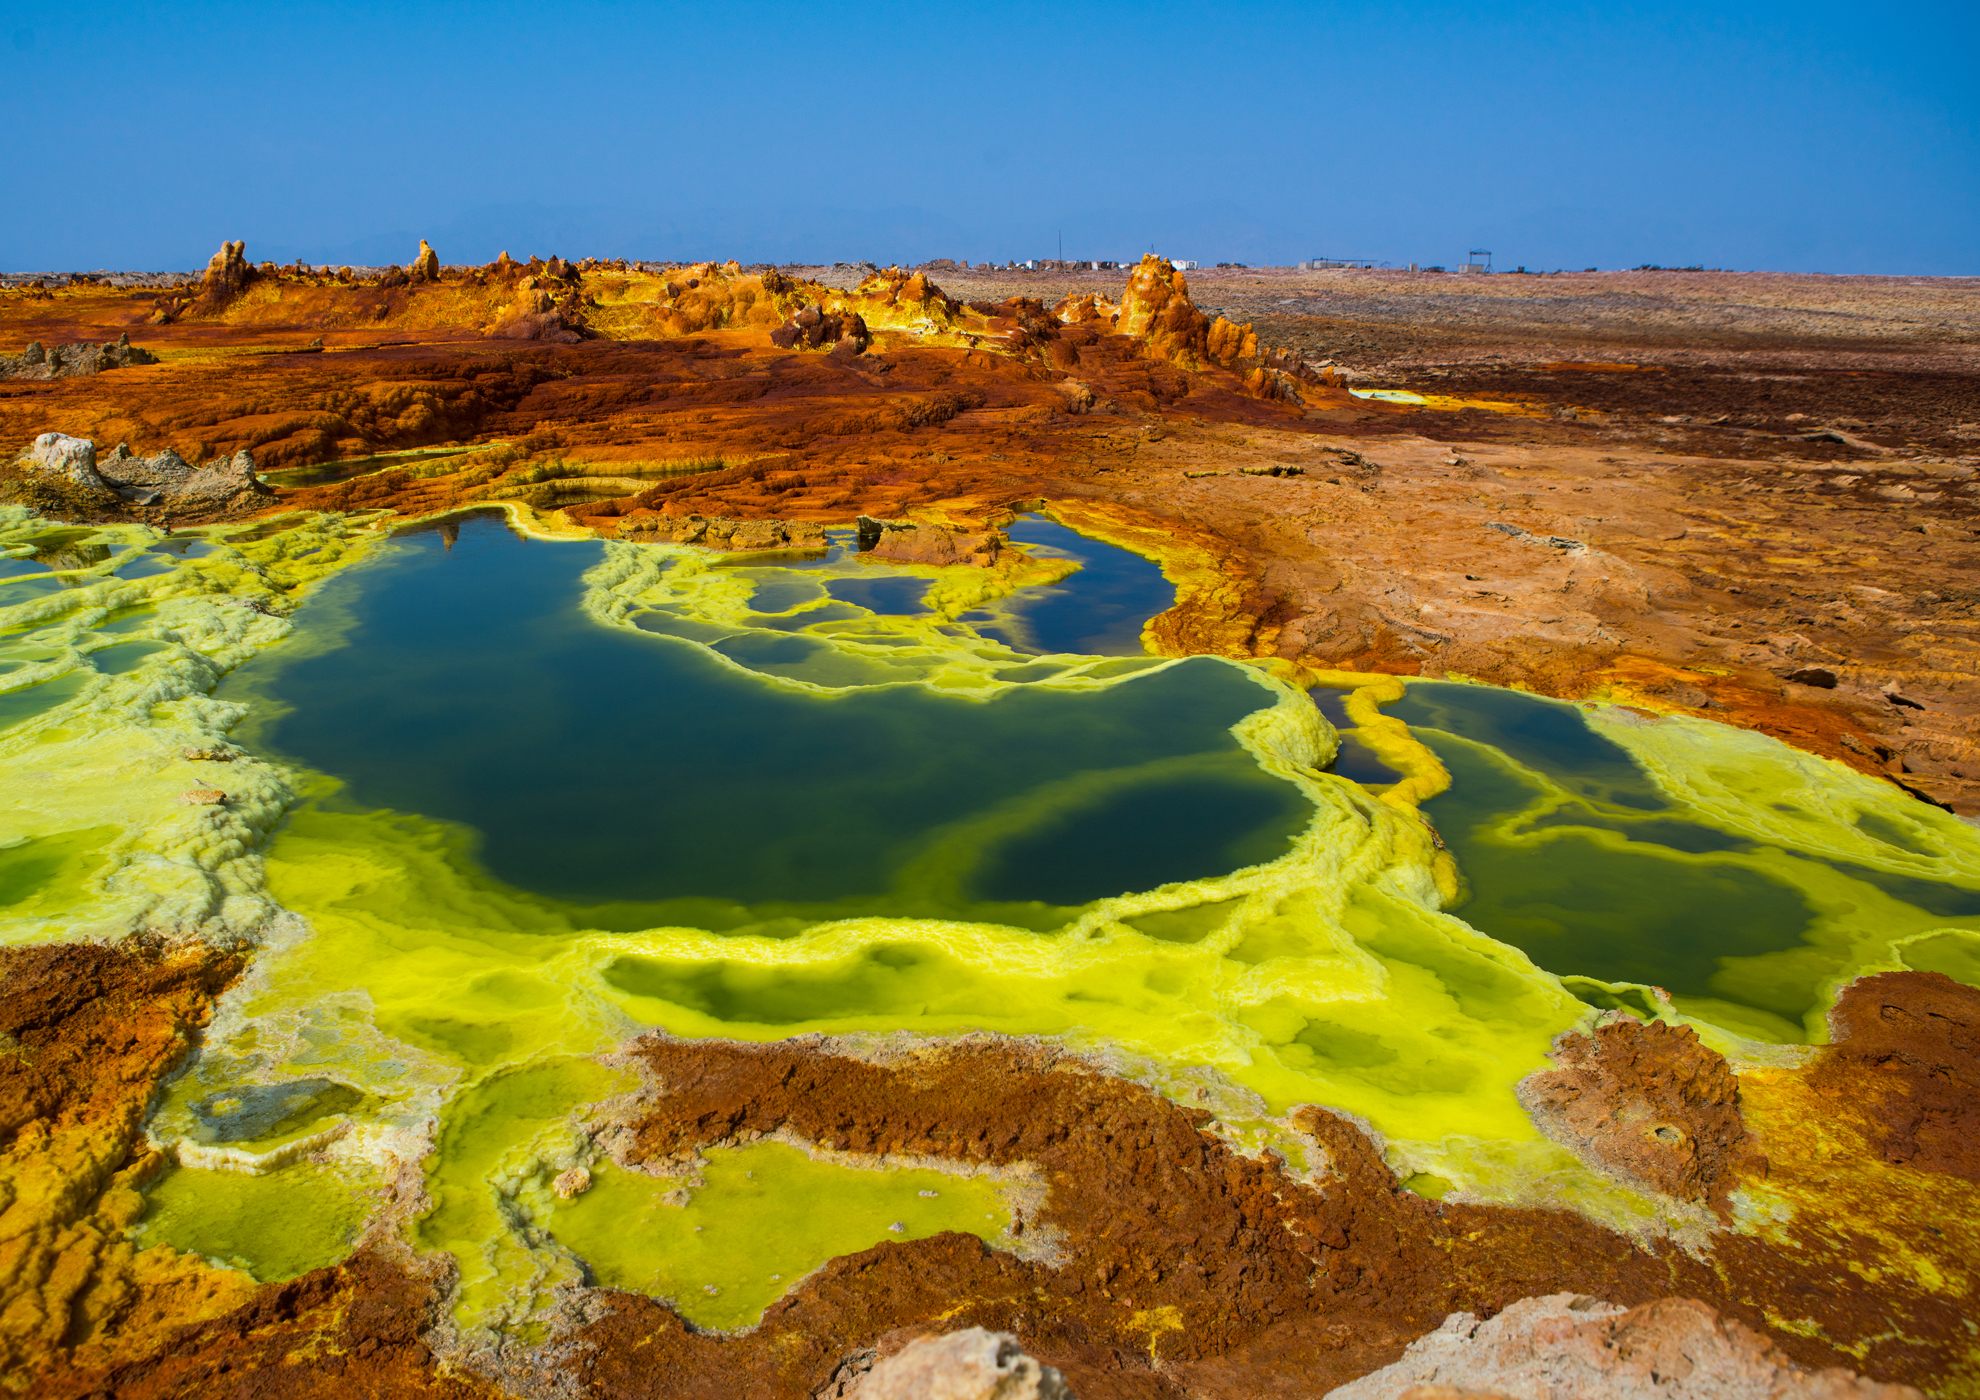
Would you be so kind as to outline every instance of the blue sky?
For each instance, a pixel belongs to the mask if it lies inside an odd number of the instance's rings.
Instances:
[[[1471,246],[1491,247],[1500,266],[1703,265],[1843,272],[1980,274],[1980,4],[1750,3],[1708,7],[1599,3],[1192,5],[475,4],[56,5],[0,0],[0,77],[10,128],[0,173],[0,269],[196,267],[226,237],[246,238],[250,257],[336,262],[408,261],[423,235],[451,262],[488,260],[498,251],[757,260],[1016,258],[1053,254],[1123,258],[1155,246],[1173,257],[1279,263],[1318,253],[1453,264]]]

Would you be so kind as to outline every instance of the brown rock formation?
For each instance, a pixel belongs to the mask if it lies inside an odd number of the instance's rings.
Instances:
[[[1740,1177],[1764,1173],[1765,1163],[1750,1140],[1739,1112],[1739,1083],[1722,1056],[1704,1046],[1690,1028],[1646,1023],[1614,1013],[1589,1032],[1563,1034],[1553,1050],[1557,1068],[1532,1074],[1521,1085],[1521,1100],[1548,1134],[1634,1183],[1726,1213],[1728,1192]]]
[[[187,315],[210,316],[218,315],[239,298],[248,286],[263,275],[263,271],[247,261],[244,252],[244,241],[230,239],[211,257],[195,289],[177,288],[159,295],[154,302],[150,319],[159,324],[170,324]]]
[[[225,241],[209,261],[200,282],[199,299],[207,309],[218,309],[239,295],[258,275],[257,269],[244,258],[244,240]]]
[[[699,545],[711,549],[740,552],[763,551],[822,552],[828,545],[822,525],[795,521],[655,514],[629,517],[620,524],[618,532],[621,537],[672,543]]]
[[[816,349],[830,347],[842,347],[853,355],[863,352],[871,342],[871,335],[863,318],[855,311],[827,312],[814,305],[804,305],[795,310],[788,321],[771,332],[771,343],[780,348]]]
[[[1220,316],[1213,319],[1193,305],[1185,275],[1166,260],[1149,253],[1131,273],[1115,320],[1115,330],[1140,342],[1145,353],[1192,370],[1213,365],[1239,373],[1252,395],[1297,404],[1303,400],[1294,377],[1302,372],[1294,358],[1261,354],[1256,334],[1250,324],[1238,325]],[[1089,319],[1099,314],[1099,305],[1076,302],[1065,310],[1067,319]]]
[[[440,263],[436,252],[423,237],[420,241],[418,253],[407,271],[409,281],[416,283],[430,283],[439,281],[440,271]]]
[[[1488,1321],[1460,1312],[1412,1344],[1401,1360],[1331,1392],[1328,1400],[1390,1400],[1394,1397],[1516,1397],[1521,1400],[1843,1400],[1923,1400],[1912,1386],[1871,1383],[1840,1367],[1811,1372],[1797,1366],[1753,1330],[1692,1299],[1665,1299],[1626,1310],[1585,1296],[1558,1294],[1519,1301]]]
[[[969,531],[934,521],[882,520],[863,515],[856,522],[858,547],[875,558],[894,563],[942,566],[961,564],[988,567],[996,563],[1004,542],[998,530]]]

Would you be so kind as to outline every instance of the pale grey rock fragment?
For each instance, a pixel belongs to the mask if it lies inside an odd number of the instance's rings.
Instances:
[[[1873,1382],[1842,1369],[1803,1371],[1756,1332],[1696,1300],[1671,1298],[1628,1309],[1585,1296],[1563,1293],[1520,1300],[1486,1322],[1468,1313],[1452,1313],[1440,1327],[1413,1342],[1399,1361],[1330,1392],[1329,1400],[1920,1400],[1922,1393],[1910,1387]]]
[[[57,432],[46,432],[37,437],[25,456],[26,464],[32,469],[60,477],[81,486],[107,489],[107,484],[98,472],[94,441]]]
[[[977,1327],[941,1336],[920,1339],[874,1365],[842,1392],[847,1400],[1075,1400],[1061,1373],[1023,1352],[1016,1338]]]

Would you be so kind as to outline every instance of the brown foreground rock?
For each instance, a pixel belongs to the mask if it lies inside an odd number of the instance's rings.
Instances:
[[[1585,1296],[1559,1294],[1519,1301],[1486,1322],[1467,1313],[1454,1314],[1433,1332],[1412,1343],[1401,1360],[1330,1393],[1330,1400],[1577,1400],[1919,1400],[1913,1387],[1869,1382],[1839,1368],[1810,1372],[1793,1364],[1757,1333],[1692,1300],[1668,1299],[1626,1310]]]
[[[1530,1076],[1521,1086],[1522,1103],[1549,1134],[1631,1182],[1729,1215],[1729,1191],[1741,1177],[1764,1176],[1766,1165],[1748,1135],[1740,1115],[1738,1081],[1722,1056],[1704,1047],[1690,1028],[1644,1023],[1623,1015],[1608,1016],[1590,1032],[1564,1035],[1554,1050],[1557,1068]]]

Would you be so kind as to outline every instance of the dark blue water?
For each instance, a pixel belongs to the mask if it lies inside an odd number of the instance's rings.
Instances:
[[[1010,645],[1044,654],[1141,655],[1141,631],[1147,620],[1175,605],[1175,592],[1155,563],[1131,552],[1090,539],[1043,517],[1027,516],[1008,529],[1009,538],[1042,554],[1069,557],[1079,562],[1081,568],[1057,589],[1040,590],[1014,601],[1015,627],[1006,626],[988,614],[971,614],[966,619]]]
[[[926,595],[930,585],[928,581],[910,576],[880,577],[869,578],[834,579],[826,587],[832,597],[858,605],[880,615],[899,616],[918,615],[926,611]]]
[[[1227,729],[1272,698],[1236,666],[1208,659],[1185,661],[1088,694],[1025,686],[983,702],[908,685],[821,695],[779,688],[734,670],[682,640],[602,627],[579,612],[580,574],[600,558],[599,544],[520,540],[497,518],[462,521],[451,550],[440,532],[413,533],[331,585],[298,619],[303,633],[347,617],[349,645],[288,661],[281,648],[244,668],[222,694],[265,692],[293,707],[251,742],[346,780],[350,802],[427,814],[474,829],[487,871],[522,890],[576,903],[680,901],[948,916],[1026,901],[1058,906],[1226,870],[1281,852],[1311,814],[1298,790],[1263,773]],[[970,822],[1059,784],[1049,840],[1017,830],[971,840]],[[818,645],[813,638],[748,635],[751,646]],[[909,866],[933,858],[939,873],[905,881]]]

